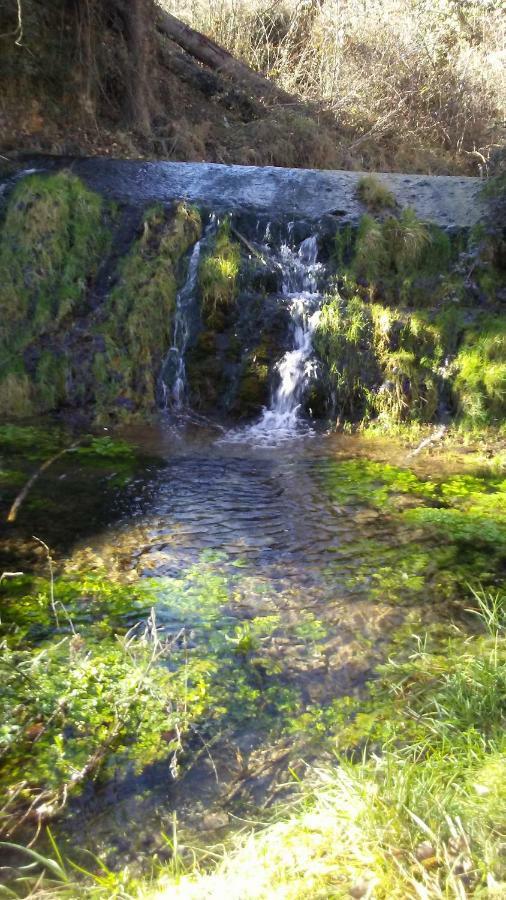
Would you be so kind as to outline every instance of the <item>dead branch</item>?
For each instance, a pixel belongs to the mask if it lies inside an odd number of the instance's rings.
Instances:
[[[443,439],[447,431],[447,427],[443,424],[442,426],[426,438],[422,440],[418,446],[407,454],[407,458],[412,458],[416,456],[426,448],[433,445]]]
[[[14,500],[7,517],[7,522],[11,523],[16,520],[19,509],[26,498],[31,489],[42,473],[46,470],[55,462],[65,454],[74,450],[83,442],[79,441],[59,452],[44,462],[34,474],[33,474]]]

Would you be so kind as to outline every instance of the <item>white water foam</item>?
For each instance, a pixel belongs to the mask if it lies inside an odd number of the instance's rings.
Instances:
[[[318,280],[323,268],[317,261],[318,247],[316,237],[311,237],[303,241],[296,253],[286,245],[281,248],[279,261],[283,271],[283,299],[288,305],[292,321],[293,347],[284,354],[275,367],[280,380],[273,394],[270,407],[264,409],[258,421],[242,428],[232,430],[220,439],[220,443],[251,443],[264,446],[275,446],[300,437],[314,434],[309,422],[301,416],[301,404],[306,386],[313,370],[312,351],[312,338],[320,317],[321,295],[317,292]]]

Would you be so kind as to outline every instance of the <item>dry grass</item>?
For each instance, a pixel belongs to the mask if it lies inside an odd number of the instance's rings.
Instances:
[[[506,22],[502,0],[185,0],[162,0],[164,5],[259,70],[278,81],[282,87],[299,97],[331,110],[343,131],[343,163],[349,167],[475,174],[491,170],[504,138],[506,79],[504,74]]]

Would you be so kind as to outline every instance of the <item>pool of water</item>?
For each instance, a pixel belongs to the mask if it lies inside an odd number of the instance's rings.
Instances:
[[[71,614],[76,632],[104,619],[111,632],[123,634],[150,618],[165,641],[173,641],[174,651],[163,663],[174,673],[183,669],[194,688],[199,678],[211,685],[206,709],[196,713],[178,756],[164,750],[167,734],[161,730],[153,753],[118,751],[69,803],[54,827],[61,841],[101,854],[113,866],[148,858],[165,847],[161,834],[171,830],[175,813],[181,830],[194,841],[211,842],[251,819],[258,820],[294,789],[307,764],[334,758],[342,698],[362,696],[381,662],[428,629],[467,619],[461,589],[468,577],[500,578],[483,547],[463,554],[461,544],[423,528],[409,512],[441,507],[441,484],[468,484],[455,464],[428,457],[409,458],[401,446],[342,436],[315,434],[271,447],[219,440],[214,429],[174,430],[165,425],[127,432],[140,455],[130,468],[113,459],[94,469],[68,454],[41,477],[3,540],[3,568],[47,574],[47,555],[31,536],[36,535],[50,547],[58,580],[105,577],[121,587],[121,602],[96,607],[83,588]],[[34,612],[28,622],[27,641],[48,639]],[[496,491],[498,482],[484,479],[483,492]],[[5,628],[16,618],[8,606]],[[136,734],[131,734],[127,745],[135,750]],[[25,474],[35,464],[25,461]]]

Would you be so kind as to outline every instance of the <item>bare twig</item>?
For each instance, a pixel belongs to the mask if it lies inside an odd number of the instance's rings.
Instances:
[[[22,0],[16,0],[17,6],[17,22],[16,27],[14,31],[5,33],[0,35],[1,38],[8,37],[14,37],[14,43],[18,46],[22,46],[22,42],[24,34]]]

